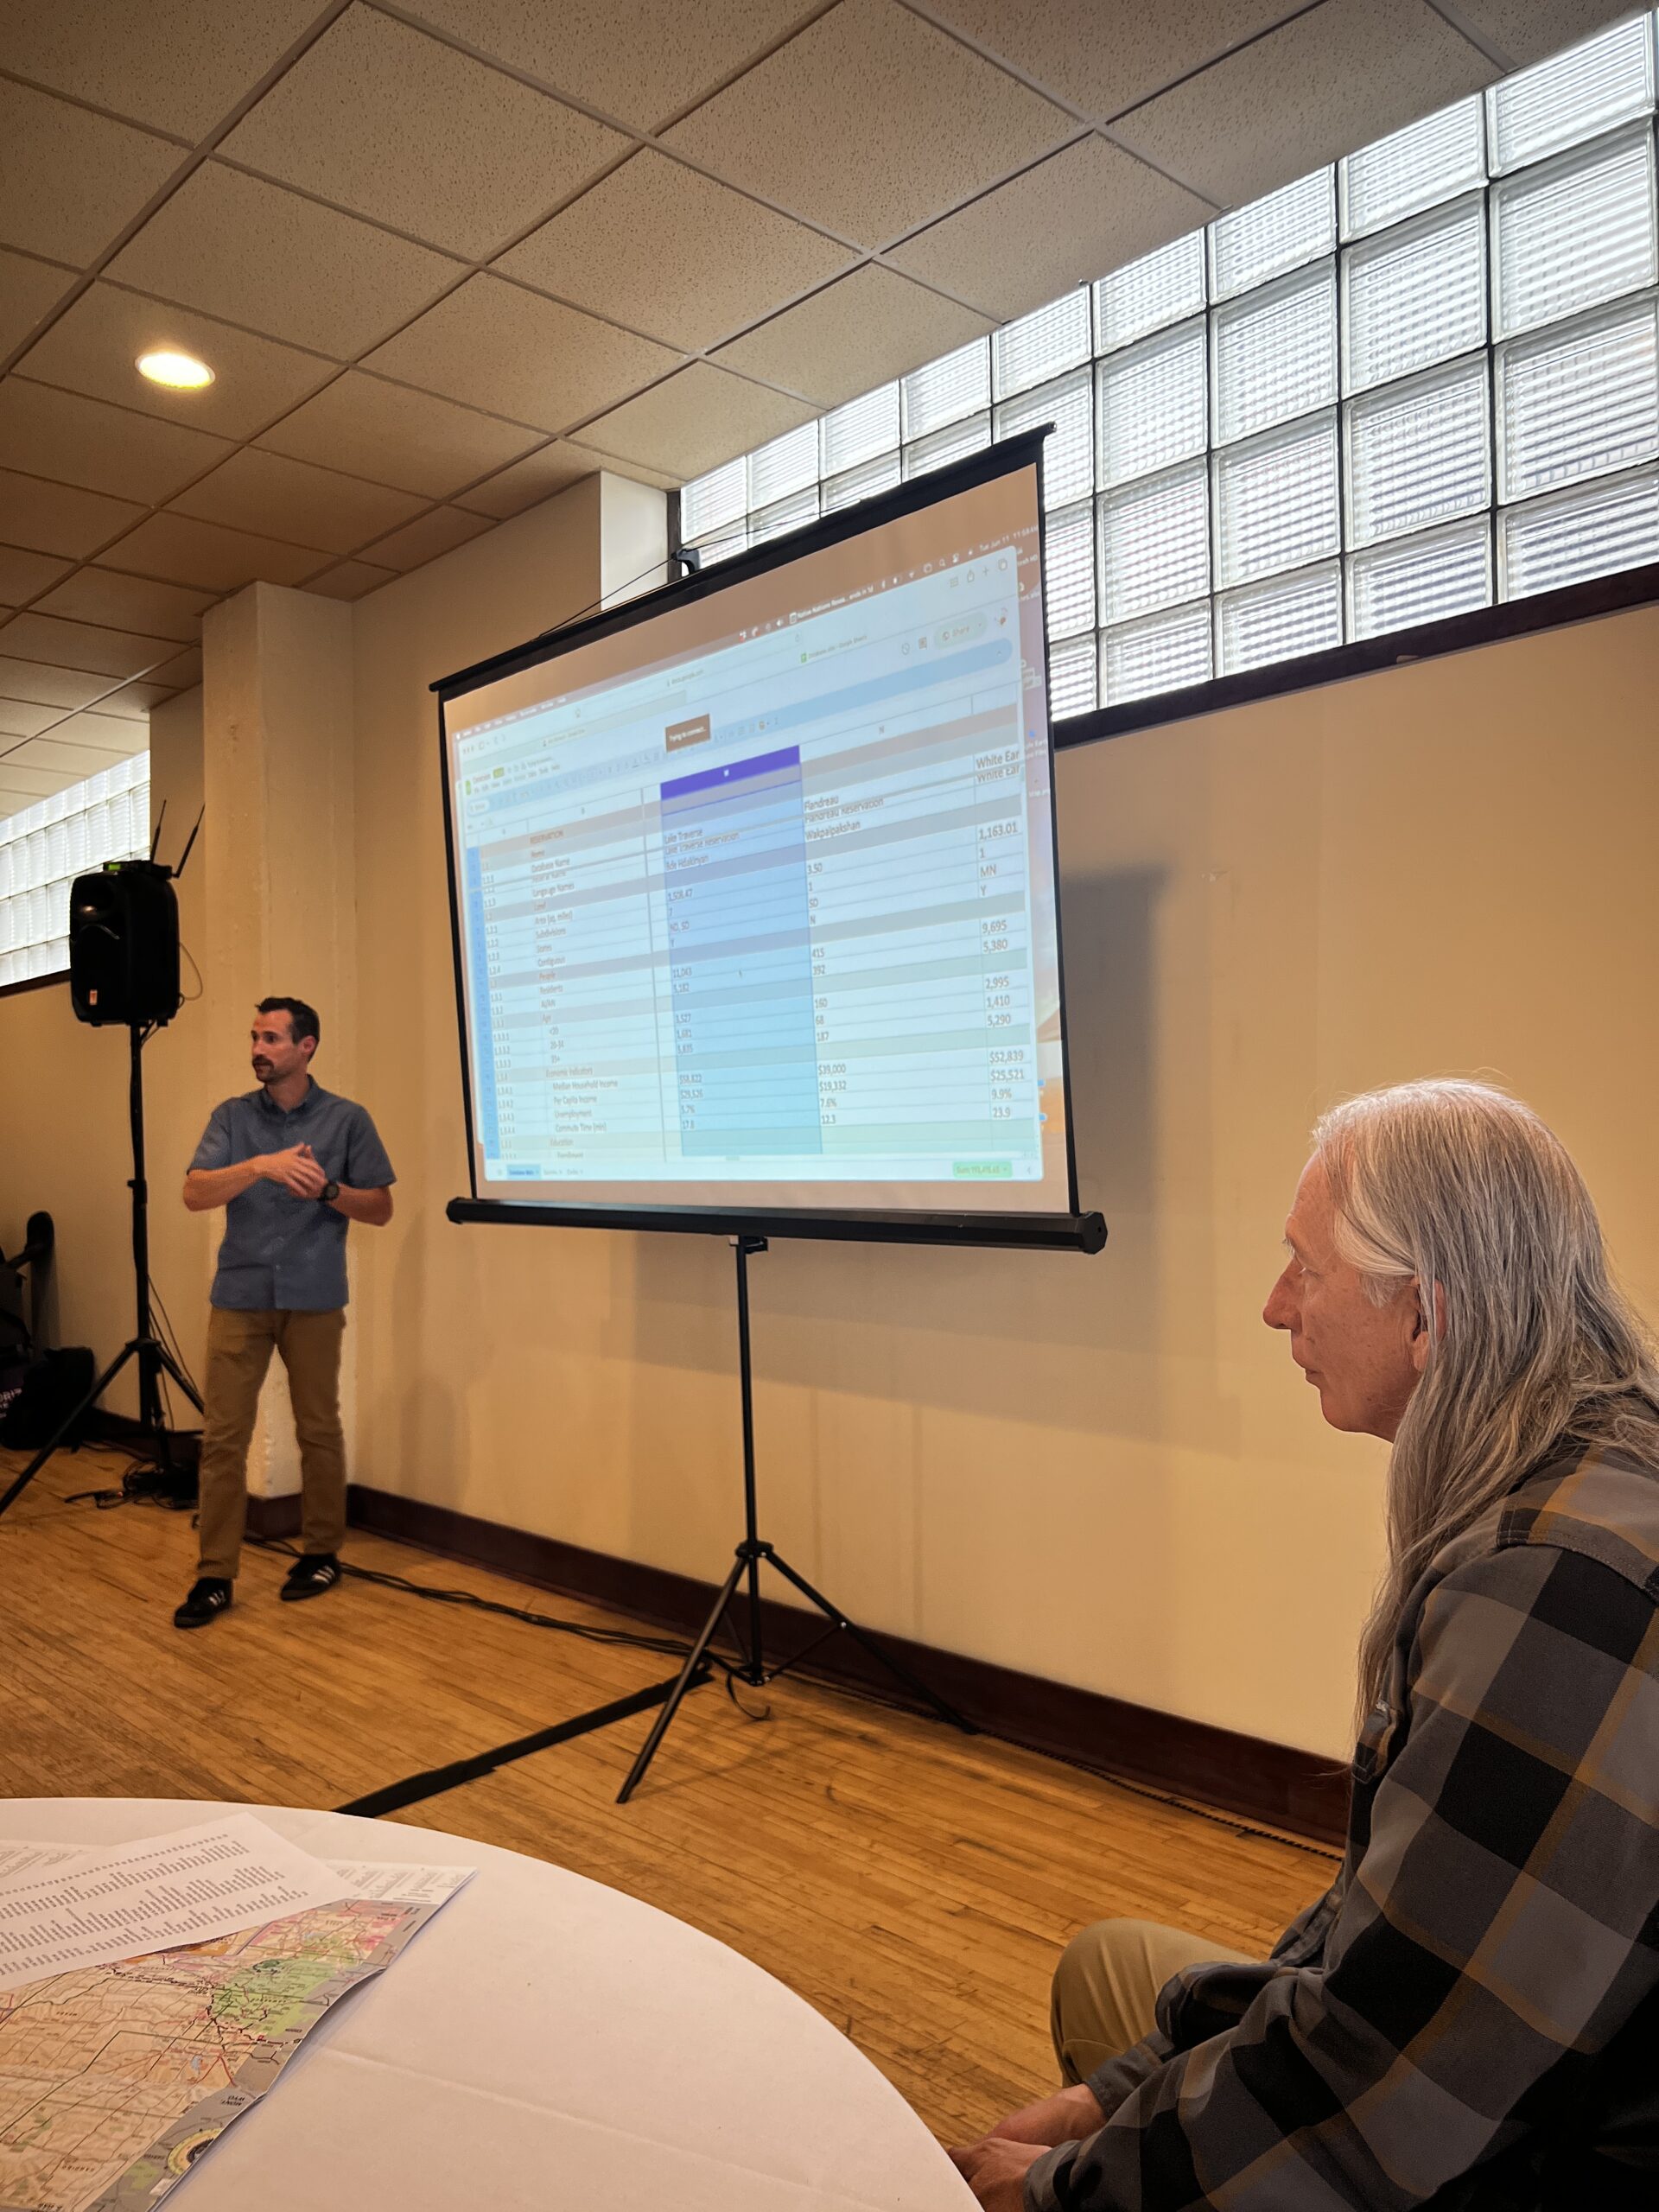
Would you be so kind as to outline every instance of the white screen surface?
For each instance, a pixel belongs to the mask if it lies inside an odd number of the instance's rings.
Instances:
[[[445,744],[476,1194],[569,1205],[1035,1212],[1070,1211],[1035,467],[1022,467],[445,699]]]

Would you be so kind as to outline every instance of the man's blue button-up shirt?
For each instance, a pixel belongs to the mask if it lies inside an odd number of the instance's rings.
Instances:
[[[327,1202],[301,1198],[280,1185],[261,1178],[230,1203],[210,1301],[216,1306],[237,1310],[332,1311],[347,1304],[346,1218]],[[219,1169],[306,1143],[326,1177],[352,1188],[389,1187],[396,1177],[370,1116],[362,1106],[327,1092],[314,1081],[300,1104],[285,1111],[271,1103],[263,1089],[227,1100],[215,1109],[190,1166],[193,1170]]]

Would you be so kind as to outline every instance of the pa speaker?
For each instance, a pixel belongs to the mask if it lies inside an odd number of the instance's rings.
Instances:
[[[71,891],[69,948],[72,1004],[76,1019],[93,1026],[164,1025],[172,1019],[181,1003],[177,904],[168,870],[144,859],[118,862],[75,880]]]

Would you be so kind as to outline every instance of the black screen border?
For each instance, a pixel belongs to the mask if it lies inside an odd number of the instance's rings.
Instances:
[[[445,708],[448,702],[683,606],[690,605],[1027,467],[1033,470],[1039,579],[1046,575],[1046,526],[1042,481],[1043,445],[1053,426],[1042,424],[849,508],[609,609],[576,619],[433,682],[429,688],[437,696],[439,756],[461,1075],[467,1136],[469,1198],[451,1200],[446,1212],[452,1221],[667,1231],[714,1235],[1099,1250],[1106,1240],[1103,1217],[1078,1211],[1060,892],[1054,733],[1049,705],[1048,642],[1045,598],[1042,648],[1068,1204],[1065,1212],[1001,1215],[914,1210],[890,1212],[833,1208],[785,1209],[561,1205],[480,1198],[477,1185],[477,1143],[465,995],[464,958]]]

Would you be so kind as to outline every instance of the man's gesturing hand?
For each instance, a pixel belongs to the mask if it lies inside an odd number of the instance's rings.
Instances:
[[[1017,2142],[991,2135],[971,2145],[951,2150],[948,2154],[969,2183],[979,2204],[988,2212],[1024,2212],[1026,2177],[1031,2166],[1044,2154],[1045,2145]]]
[[[327,1179],[311,1154],[309,1145],[302,1144],[262,1157],[261,1175],[282,1185],[297,1197],[314,1200],[321,1193]]]

